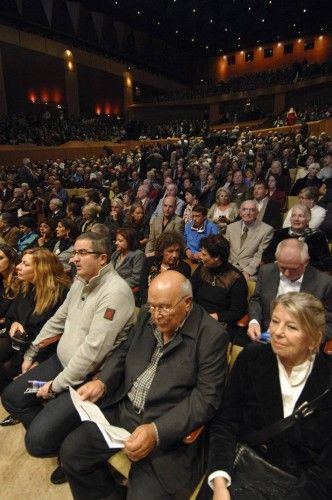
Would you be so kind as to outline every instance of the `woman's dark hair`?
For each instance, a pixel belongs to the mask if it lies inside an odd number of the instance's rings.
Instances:
[[[204,238],[200,242],[200,249],[204,248],[212,257],[219,257],[222,262],[224,263],[228,262],[230,251],[230,246],[228,242],[222,235],[218,234],[216,235],[210,235]]]
[[[64,218],[60,220],[59,223],[63,225],[63,227],[67,230],[69,230],[69,238],[73,240],[80,234],[78,229],[75,223],[71,220],[67,218]]]
[[[47,218],[44,217],[40,219],[38,224],[38,228],[40,228],[41,224],[45,224],[48,225],[51,229],[53,231],[55,230],[56,224],[54,222]]]
[[[35,230],[36,224],[36,223],[35,219],[29,216],[23,216],[19,218],[19,225],[25,226],[29,228],[31,231]]]
[[[177,244],[180,246],[180,259],[184,258],[184,242],[182,234],[176,231],[166,231],[157,238],[155,252],[156,257],[162,257],[165,249]]]
[[[124,227],[117,230],[116,235],[121,235],[127,242],[129,251],[136,250],[138,247],[136,232],[131,228],[129,227]]]

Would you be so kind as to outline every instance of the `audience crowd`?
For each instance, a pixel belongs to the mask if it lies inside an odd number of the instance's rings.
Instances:
[[[291,66],[279,69],[273,69],[260,72],[256,72],[231,78],[226,81],[221,81],[216,85],[209,82],[205,82],[185,92],[175,92],[153,97],[154,102],[161,102],[173,100],[196,99],[203,97],[216,95],[231,94],[237,92],[262,88],[267,88],[276,85],[281,85],[294,83],[300,81],[308,80],[322,76],[327,76],[331,75],[332,69],[332,62],[328,61],[321,64],[316,63],[310,64],[306,61],[301,62],[296,62]]]
[[[26,447],[33,456],[60,456],[60,463],[50,478],[54,484],[68,480],[75,498],[105,498],[117,487],[103,464],[111,454],[99,432],[88,423],[81,424],[70,402],[68,387],[77,388],[82,398],[101,404],[102,412],[115,424],[128,429],[132,436],[125,443],[125,453],[134,462],[128,485],[135,498],[151,498],[191,490],[202,473],[195,456],[200,452],[197,443],[188,449],[181,441],[195,428],[208,424],[219,408],[226,370],[226,351],[228,340],[242,346],[256,341],[269,325],[272,299],[289,292],[309,292],[322,301],[327,319],[326,329],[322,322],[313,350],[307,349],[302,361],[306,363],[331,335],[332,297],[332,260],[328,242],[332,237],[331,227],[332,197],[332,140],[324,131],[319,137],[298,133],[255,134],[237,129],[208,134],[205,139],[190,137],[198,132],[193,123],[181,124],[182,137],[175,142],[168,140],[154,146],[138,146],[133,150],[116,154],[109,149],[100,157],[32,162],[25,157],[20,165],[0,165],[0,276],[1,286],[0,383],[4,406],[11,414],[0,424],[4,426],[22,422],[27,430]],[[332,482],[324,476],[324,487],[312,480],[309,486],[327,500]],[[48,382],[36,394],[24,394],[25,385],[34,379]],[[292,68],[292,79],[316,74],[314,68]],[[314,456],[325,456],[326,434],[314,447]],[[274,305],[282,322],[289,312],[283,300]],[[295,461],[293,474],[306,473],[310,459],[304,464]],[[80,138],[84,126],[69,129]],[[141,310],[133,328],[135,303]],[[289,439],[299,455],[301,446]],[[45,286],[53,296],[45,300]],[[47,123],[43,133],[53,135]],[[255,294],[247,301],[257,281]],[[218,476],[209,474],[210,483]],[[24,375],[11,382],[21,371]],[[285,356],[287,363],[295,360]]]

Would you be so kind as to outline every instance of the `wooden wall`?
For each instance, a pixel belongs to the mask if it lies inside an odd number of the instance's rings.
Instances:
[[[300,38],[252,48],[254,55],[254,60],[246,63],[245,54],[248,50],[239,51],[210,59],[210,77],[215,84],[220,81],[250,73],[287,67],[296,62],[301,62],[306,60],[310,63],[321,63],[332,58],[332,36],[327,34],[310,37]],[[285,43],[293,43],[293,54],[284,54],[284,47]],[[305,42],[308,40],[314,40],[315,45],[313,50],[305,50]],[[268,58],[264,58],[264,48],[273,48],[273,57]],[[228,55],[235,55],[235,65],[228,65],[227,58]]]

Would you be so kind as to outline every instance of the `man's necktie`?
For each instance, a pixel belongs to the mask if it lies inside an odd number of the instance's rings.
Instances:
[[[241,235],[240,244],[241,249],[247,237],[248,231],[248,227],[246,226],[244,226],[243,231]]]

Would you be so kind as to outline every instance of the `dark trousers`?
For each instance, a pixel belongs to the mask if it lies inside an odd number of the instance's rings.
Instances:
[[[83,422],[78,428],[69,434],[62,444],[60,452],[61,462],[68,478],[74,500],[114,500],[118,498],[113,479],[109,472],[107,461],[110,456],[118,451],[110,449],[98,428],[95,424],[88,422]],[[131,468],[129,478],[127,500],[170,500],[175,496],[166,491],[158,479],[149,460],[144,459],[134,463]],[[129,401],[125,400],[114,408],[102,411],[112,424],[123,427],[132,432],[141,422],[141,416],[135,413]]]
[[[46,401],[35,396],[35,394],[24,394],[28,380],[41,380],[45,381],[52,380],[63,368],[57,356],[55,355],[18,378],[7,387],[2,395],[2,403],[9,413],[22,422],[27,430],[25,438],[26,446],[29,453],[34,456],[41,457],[56,456],[63,441],[68,434],[80,424],[80,418],[73,405],[68,391],[63,392],[53,400]]]

